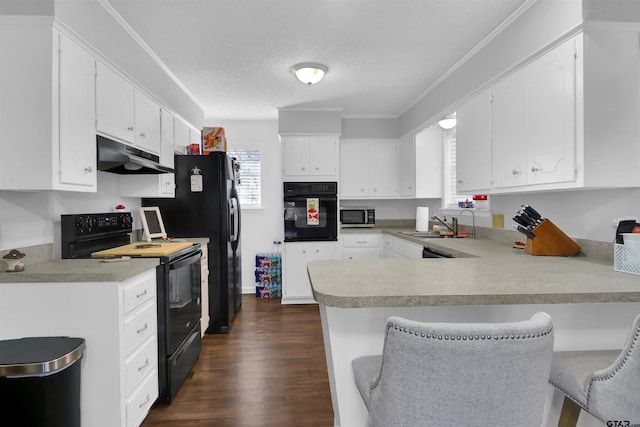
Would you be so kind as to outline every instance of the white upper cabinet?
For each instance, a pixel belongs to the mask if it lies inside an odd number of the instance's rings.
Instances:
[[[0,190],[59,190],[89,192],[96,192],[95,87],[95,58],[79,44],[56,30],[50,21],[34,18],[5,16],[0,27],[0,112],[2,119],[0,130]]]
[[[160,138],[161,144],[160,163],[165,166],[172,168],[174,167],[174,157],[175,135],[175,116],[166,110],[161,110],[161,121]]]
[[[414,197],[416,193],[416,161],[415,138],[412,134],[401,139],[398,143],[398,188],[399,196],[406,198]]]
[[[491,189],[492,182],[491,151],[492,138],[491,131],[491,90],[486,90],[468,101],[456,110],[457,121],[456,130],[456,169],[457,191],[461,194],[470,194],[474,192],[485,191]]]
[[[101,134],[118,140],[154,154],[160,154],[160,106],[153,100],[106,65],[98,62],[96,85],[97,132]]]
[[[64,36],[60,35],[59,66],[60,73],[59,82],[59,104],[60,142],[59,151],[60,171],[59,180],[60,184],[85,186],[92,190],[96,188],[97,174],[96,168],[95,119],[95,82],[96,60],[82,48]]]
[[[96,103],[97,117],[97,132],[112,137],[116,138],[131,144],[135,143],[134,110],[134,87],[126,80],[103,63],[98,62],[98,68],[96,81],[97,89],[96,87],[97,99]]]
[[[174,122],[174,153],[186,154],[187,147],[190,142],[190,129],[188,125],[183,121],[175,117]]]
[[[576,79],[576,42],[572,38],[498,84],[493,89],[492,117],[494,184],[495,188],[511,187],[527,185],[557,183],[575,180],[575,150],[576,142],[575,131],[576,117],[575,113],[576,97],[575,91]]]
[[[283,172],[285,180],[289,179],[293,181],[318,180],[336,181],[338,174],[338,138],[335,136],[317,136],[282,136],[283,162]]]
[[[397,166],[397,140],[377,139],[343,139],[340,144],[340,196],[344,198],[392,198],[397,197],[397,185],[398,181]]]
[[[135,145],[144,150],[152,153],[159,154],[161,150],[160,129],[160,106],[150,98],[136,88],[134,101],[135,113]]]
[[[415,138],[415,198],[442,198],[443,192],[443,132],[438,126],[432,126],[417,134]]]

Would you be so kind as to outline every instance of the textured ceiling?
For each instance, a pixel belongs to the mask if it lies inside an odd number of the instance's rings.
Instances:
[[[278,107],[320,108],[342,108],[344,116],[398,117],[439,78],[528,0],[108,0],[112,5],[196,99],[204,110],[206,118],[227,119],[275,119]],[[315,86],[306,86],[298,82],[289,69],[298,62],[320,62],[330,67],[325,79]]]

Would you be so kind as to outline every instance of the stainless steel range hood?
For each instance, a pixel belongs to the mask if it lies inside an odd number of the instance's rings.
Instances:
[[[97,156],[98,170],[119,174],[154,174],[173,173],[174,169],[159,164],[159,156],[98,135],[97,138]]]

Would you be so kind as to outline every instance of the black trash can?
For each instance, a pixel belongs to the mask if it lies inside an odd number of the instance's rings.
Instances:
[[[85,340],[81,338],[61,337],[31,337],[19,339],[0,341],[0,413],[5,420],[13,420],[10,426],[23,427],[80,427],[80,388],[81,366],[79,362],[85,348]]]

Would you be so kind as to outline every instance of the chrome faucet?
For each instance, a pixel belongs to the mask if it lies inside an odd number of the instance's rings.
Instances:
[[[454,232],[454,228],[453,228],[448,224],[437,216],[433,214],[432,219],[433,219],[437,221],[441,224],[445,226],[449,231]]]
[[[475,218],[475,214],[473,210],[468,209],[464,209],[459,212],[459,214],[461,217],[464,212],[470,212],[472,216],[472,230],[470,234],[472,238],[476,239],[476,231]]]

